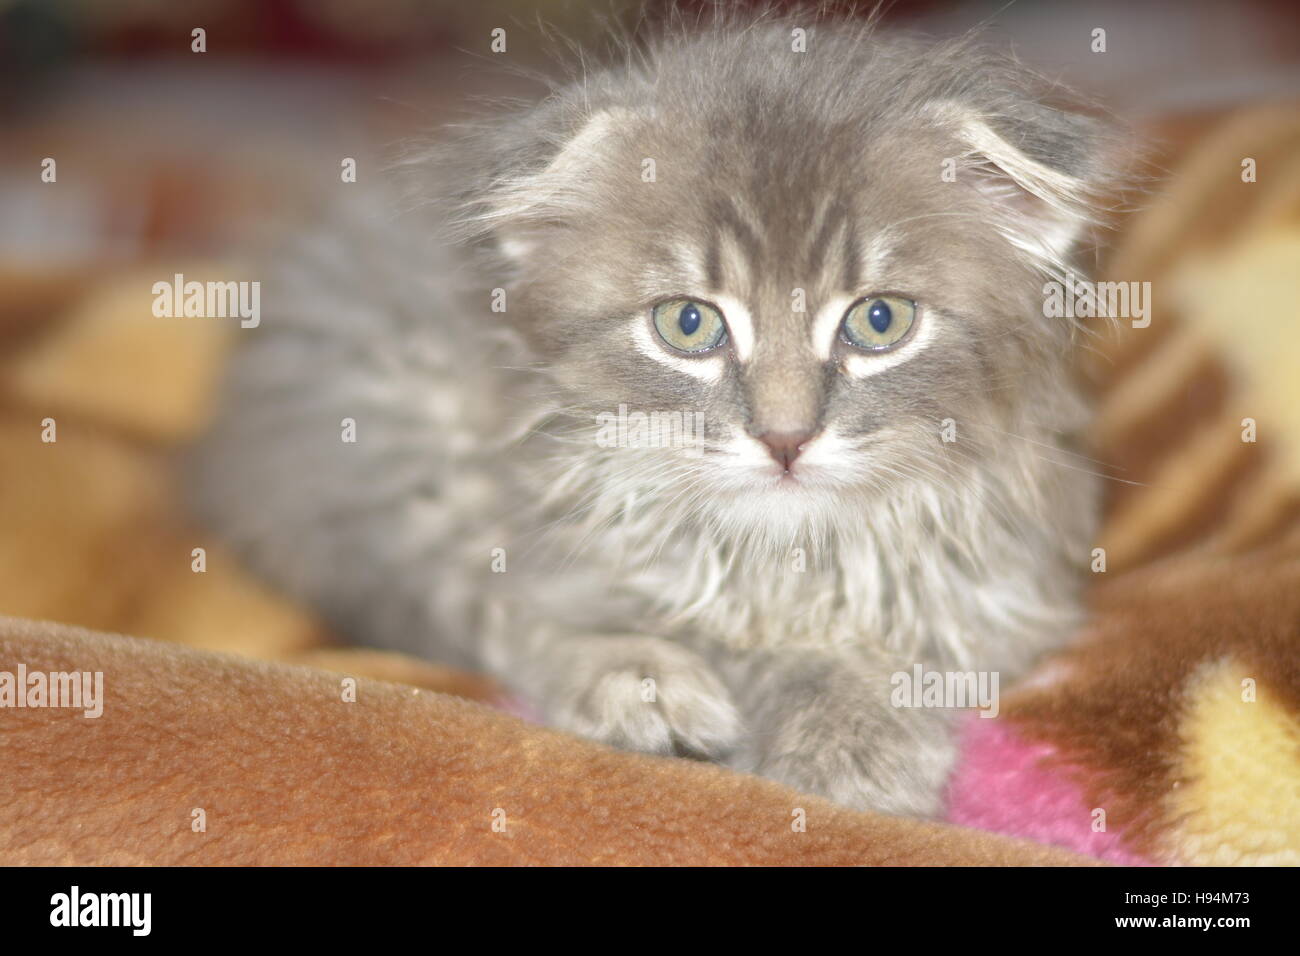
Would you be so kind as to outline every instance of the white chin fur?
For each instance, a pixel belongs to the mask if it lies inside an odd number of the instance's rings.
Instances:
[[[725,490],[709,507],[714,519],[733,532],[766,536],[780,541],[823,532],[830,524],[843,525],[843,492],[863,482],[867,462],[832,428],[814,438],[795,462],[791,474],[785,474],[761,443],[738,430],[726,444],[721,454],[713,459],[718,469],[718,485]]]

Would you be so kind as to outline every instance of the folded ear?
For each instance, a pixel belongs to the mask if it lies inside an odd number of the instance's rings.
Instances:
[[[1098,222],[1099,204],[1110,179],[1111,135],[1103,123],[1086,115],[1059,110],[1028,100],[1007,111],[990,117],[952,101],[936,104],[936,109],[967,149],[960,166],[964,173],[973,174],[975,185],[996,201],[1001,213],[997,223],[1010,240],[1051,267],[1066,260],[1088,225]]]
[[[505,161],[479,179],[480,185],[468,195],[462,220],[477,237],[489,237],[508,259],[521,260],[533,250],[540,235],[547,227],[561,226],[574,215],[596,207],[601,194],[594,184],[611,173],[617,141],[628,134],[635,122],[633,111],[620,107],[607,107],[580,118],[548,117],[514,140],[494,143],[490,152]]]

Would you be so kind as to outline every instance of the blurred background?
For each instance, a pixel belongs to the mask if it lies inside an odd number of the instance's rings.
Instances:
[[[75,0],[0,0],[0,264],[9,269],[58,270],[92,261],[140,255],[142,245],[171,244],[206,252],[233,241],[253,210],[286,212],[303,188],[337,180],[337,155],[371,163],[412,130],[422,130],[471,107],[473,95],[531,92],[511,69],[540,67],[556,45],[540,24],[577,43],[598,45],[611,21],[634,31],[650,27],[672,7],[688,18],[704,3],[534,0]],[[990,39],[1041,70],[1100,98],[1122,115],[1167,117],[1300,92],[1300,17],[1292,0],[1142,2],[958,2],[901,0],[887,5],[886,21],[945,35],[986,23]],[[33,175],[46,155],[59,158],[60,189],[43,189]],[[503,57],[489,52],[490,31],[506,28],[509,48]],[[191,30],[205,29],[207,53],[191,53]],[[1090,52],[1094,28],[1107,30],[1106,54]]]
[[[183,269],[187,278],[226,277],[264,225],[292,223],[339,180],[341,157],[354,157],[363,181],[410,135],[474,112],[481,96],[533,95],[541,86],[525,77],[569,42],[600,50],[612,24],[636,35],[671,13],[690,18],[704,3],[607,0],[0,0],[0,612],[206,644],[267,654],[270,646],[306,646],[319,638],[309,618],[267,594],[214,549],[205,575],[193,574],[192,547],[207,540],[189,527],[174,497],[165,459],[203,427],[232,323],[159,322],[150,316],[151,283]],[[884,22],[945,35],[983,25],[990,43],[1103,102],[1152,139],[1157,171],[1170,169],[1180,146],[1240,109],[1271,108],[1255,126],[1283,129],[1300,101],[1300,18],[1295,0],[1041,2],[898,0],[885,6]],[[1297,143],[1274,137],[1272,175],[1285,166],[1300,185]],[[1236,182],[1240,152],[1223,159],[1222,182]],[[46,417],[59,422],[58,445],[41,439]],[[507,53],[490,52],[491,33],[506,29]],[[55,182],[41,179],[46,158],[57,161]],[[1105,30],[1106,52],[1091,50],[1097,29]],[[204,30],[205,52],[192,52],[195,29]],[[1276,260],[1290,271],[1292,245]],[[1223,208],[1230,217],[1238,201],[1229,195]]]

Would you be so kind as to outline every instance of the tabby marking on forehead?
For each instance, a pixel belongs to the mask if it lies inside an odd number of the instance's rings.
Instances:
[[[855,289],[861,280],[862,261],[860,234],[849,205],[839,196],[832,194],[823,204],[808,231],[811,240],[806,253],[806,267],[810,275],[819,275],[829,279],[838,265],[839,273],[835,278],[839,287],[845,289]]]

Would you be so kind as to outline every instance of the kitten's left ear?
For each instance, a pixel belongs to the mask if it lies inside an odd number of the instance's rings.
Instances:
[[[512,165],[496,174],[489,185],[476,198],[478,224],[491,234],[508,259],[522,260],[531,253],[542,230],[558,226],[592,206],[598,194],[592,184],[607,173],[614,142],[634,127],[634,112],[623,107],[605,107],[574,121],[556,123],[523,149],[517,147],[508,161]]]
[[[974,174],[976,186],[997,201],[1004,213],[1000,225],[1014,243],[1047,262],[1057,263],[1067,258],[1087,227],[1098,222],[1100,201],[1111,181],[1110,164],[1114,159],[1113,137],[1103,122],[1080,113],[1055,109],[1030,100],[995,116],[987,116],[954,101],[935,104],[935,110],[968,148],[958,175]]]

